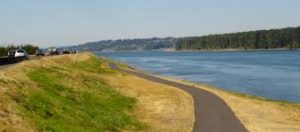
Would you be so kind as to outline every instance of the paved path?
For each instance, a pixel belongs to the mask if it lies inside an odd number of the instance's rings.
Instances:
[[[248,130],[244,127],[224,101],[215,95],[207,91],[191,86],[183,84],[170,81],[153,76],[149,75],[139,72],[123,69],[119,67],[115,64],[111,63],[109,64],[111,68],[125,73],[132,74],[145,79],[156,82],[175,87],[183,90],[189,93],[193,96],[194,101],[195,115],[195,121],[194,125],[193,132],[244,132]]]

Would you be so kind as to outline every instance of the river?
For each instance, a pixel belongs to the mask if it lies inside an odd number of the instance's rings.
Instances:
[[[166,76],[197,82],[204,83],[228,90],[267,98],[275,100],[283,100],[293,102],[300,102],[300,51],[251,51],[211,52],[190,52],[176,51],[172,52],[158,51],[136,51],[134,52],[95,52],[98,56],[103,56],[126,63],[142,70],[155,74]]]

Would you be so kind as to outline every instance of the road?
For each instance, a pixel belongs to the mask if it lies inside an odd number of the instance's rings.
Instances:
[[[207,91],[191,86],[175,82],[170,81],[153,76],[145,74],[140,72],[123,69],[119,67],[115,64],[111,63],[109,64],[112,69],[120,71],[129,74],[135,75],[142,78],[155,82],[160,83],[178,88],[187,92],[192,95],[192,96],[194,100],[195,116],[195,120],[193,130],[193,132],[243,132],[248,131],[242,124],[225,102],[217,96]]]
[[[2,69],[12,66],[14,63],[11,61],[10,61],[8,57],[0,57],[0,69]]]
[[[14,65],[18,63],[15,62],[13,62],[15,61],[10,58],[6,57],[0,57],[0,69],[4,69]],[[33,55],[30,55],[29,57],[30,61],[32,59],[34,59],[39,58]],[[17,59],[19,59],[18,57]],[[23,58],[22,60],[24,60]]]
[[[0,65],[0,70],[3,69],[13,66],[15,64],[9,64],[5,65]]]

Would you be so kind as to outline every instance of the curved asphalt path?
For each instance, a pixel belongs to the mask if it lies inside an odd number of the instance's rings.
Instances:
[[[126,73],[135,75],[144,79],[171,86],[181,89],[191,94],[194,100],[195,116],[195,120],[193,130],[193,132],[243,132],[248,131],[237,118],[231,110],[224,101],[217,96],[207,91],[191,86],[183,84],[170,81],[149,75],[134,71],[123,69],[119,67],[115,64],[114,63],[110,63],[109,65],[112,69],[120,71]]]

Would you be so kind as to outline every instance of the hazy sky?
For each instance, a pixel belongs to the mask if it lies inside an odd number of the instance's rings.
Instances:
[[[73,45],[90,41],[110,39],[162,37],[171,36],[177,37],[182,36],[199,36],[208,34],[232,32],[262,29],[278,28],[290,26],[300,26],[300,0],[0,0],[0,44],[11,43],[32,43],[44,47],[55,45]]]

